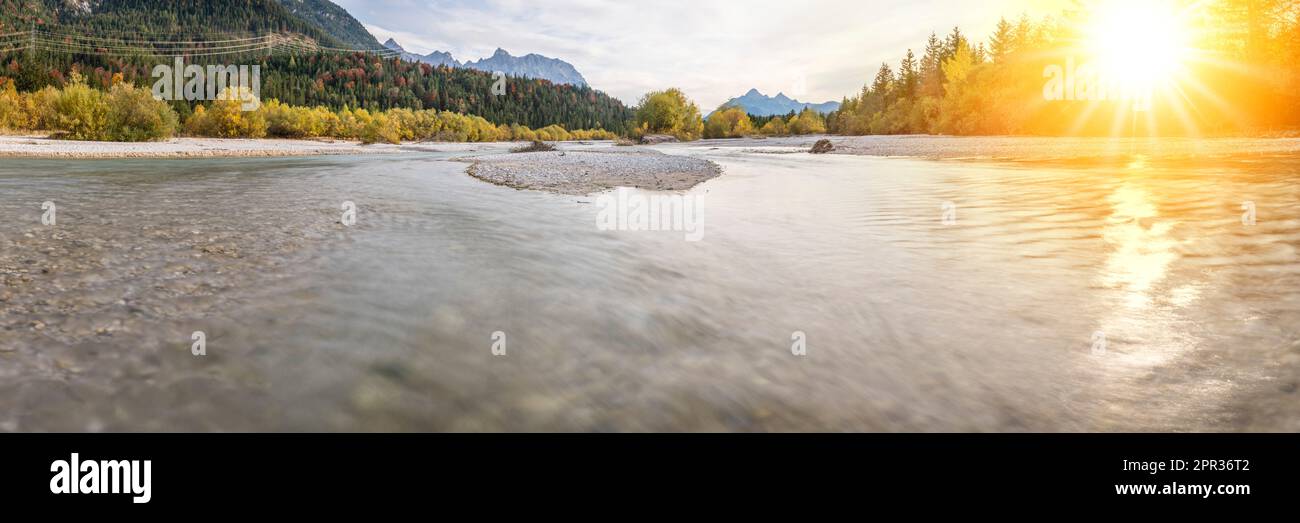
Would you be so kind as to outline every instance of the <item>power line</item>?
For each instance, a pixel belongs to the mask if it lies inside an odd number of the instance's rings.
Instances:
[[[75,31],[82,35],[88,36],[92,34],[97,37],[129,39],[144,38],[159,40],[172,37],[191,38],[212,35],[218,38],[236,38],[264,36],[268,33],[245,31],[222,31],[218,30],[208,31],[181,30],[164,32],[149,32],[134,30],[117,30],[94,27],[80,28],[65,26],[57,26],[45,25],[39,26],[32,24],[31,30],[48,32]]]
[[[256,48],[230,51],[198,52],[158,52],[140,51],[133,54],[164,57],[167,56],[212,56],[245,55],[267,50],[274,49],[270,45]],[[82,47],[72,47],[39,43],[38,48],[42,50],[72,54],[107,56],[126,56],[132,54],[119,51],[103,51],[93,50]]]
[[[272,44],[270,40],[243,44],[215,46],[184,46],[162,47],[146,47],[140,46],[96,44],[57,41],[44,38],[37,38],[38,43],[68,47],[90,48],[96,50],[146,51],[155,52],[174,52],[201,51],[231,50],[261,48]]]
[[[118,44],[180,45],[185,44],[221,44],[251,41],[262,41],[275,38],[274,33],[255,37],[213,40],[137,40],[59,33],[48,31],[35,31],[38,35],[57,38],[65,38],[77,40],[103,42]],[[14,33],[24,35],[28,33]]]
[[[0,52],[11,52],[25,49],[100,56],[135,55],[165,56],[170,55],[197,56],[214,56],[248,54],[263,52],[280,53],[306,52],[319,53],[370,54],[384,58],[400,57],[400,52],[389,49],[364,49],[323,46],[297,35],[284,35],[272,33],[257,36],[208,40],[122,39],[85,35],[76,35],[32,28],[31,31],[0,34]]]

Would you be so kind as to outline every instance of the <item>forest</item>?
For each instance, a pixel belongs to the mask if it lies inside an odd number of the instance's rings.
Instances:
[[[1199,3],[1183,2],[1184,11],[1150,19],[1099,27],[1115,43],[1100,42],[1097,34],[1089,34],[1090,22],[1100,17],[1085,4],[1045,20],[1001,20],[987,42],[974,42],[957,27],[941,38],[932,33],[918,56],[909,49],[895,68],[883,63],[859,93],[844,100],[841,108],[826,117],[829,132],[846,135],[919,133],[965,135],[1027,134],[1038,135],[1172,135],[1265,134],[1297,130],[1300,120],[1300,2],[1285,0],[1217,0]],[[1056,101],[1045,95],[1046,72],[1084,62],[1097,47],[1121,57],[1130,54],[1149,59],[1147,64],[1136,61],[1119,76],[1141,77],[1165,65],[1147,49],[1169,45],[1154,38],[1172,39],[1175,33],[1186,36],[1177,49],[1162,49],[1168,54],[1178,53],[1179,63],[1163,78],[1154,78],[1149,106],[1094,93]],[[1152,25],[1167,24],[1164,32]]]
[[[63,87],[48,86],[31,93],[18,92],[13,80],[0,79],[0,129],[27,131],[51,131],[56,138],[101,141],[147,141],[168,139],[178,135],[226,138],[300,138],[327,137],[360,141],[366,143],[416,141],[476,142],[518,140],[537,141],[608,140],[618,138],[616,133],[602,129],[568,129],[554,124],[535,129],[517,124],[496,124],[478,116],[434,109],[393,108],[388,110],[292,106],[273,99],[263,102],[253,111],[244,110],[242,92],[227,92],[217,99],[198,103],[182,119],[168,102],[157,100],[149,89],[135,86],[117,73],[104,90],[91,87],[79,73],[74,72]]]
[[[263,97],[296,106],[383,111],[396,108],[444,111],[479,116],[494,124],[542,128],[554,124],[569,129],[603,129],[623,133],[633,113],[622,102],[597,90],[529,78],[506,77],[505,94],[493,95],[494,76],[486,72],[402,61],[388,51],[370,49],[352,27],[335,23],[343,37],[336,37],[286,9],[276,0],[225,0],[217,2],[158,0],[103,0],[93,15],[77,15],[49,0],[0,0],[0,81],[11,80],[20,92],[35,92],[48,86],[65,88],[72,73],[80,74],[87,85],[106,92],[115,77],[143,88],[154,83],[149,73],[155,65],[170,63],[172,56],[184,55],[188,64],[260,65]],[[178,102],[172,107],[184,121],[197,103]]]
[[[858,93],[845,98],[839,110],[823,115],[813,111],[758,118],[737,107],[721,107],[706,121],[684,91],[674,88],[648,93],[632,108],[598,90],[524,78],[508,78],[504,94],[493,94],[496,79],[487,72],[402,61],[385,51],[332,46],[369,46],[354,26],[332,19],[333,34],[272,0],[227,0],[219,2],[144,0],[102,0],[107,8],[86,17],[57,8],[54,0],[0,0],[0,85],[29,98],[47,89],[68,90],[72,78],[108,97],[119,83],[148,88],[152,66],[169,61],[168,54],[186,54],[188,63],[260,65],[263,98],[291,108],[342,115],[423,112],[457,114],[480,119],[494,129],[585,129],[619,135],[671,134],[681,140],[801,134],[1098,135],[1150,135],[1285,134],[1300,128],[1300,2],[1285,0],[1213,0],[1178,3],[1185,11],[1152,14],[1143,20],[1097,25],[1107,18],[1088,1],[1047,19],[1002,19],[987,40],[974,40],[958,28],[931,34],[919,51],[907,49],[895,66],[883,62]],[[1089,81],[1093,60],[1108,53],[1123,64],[1103,81]],[[202,102],[171,102],[182,132]],[[1143,77],[1147,98],[1129,96],[1130,86],[1114,83]]]

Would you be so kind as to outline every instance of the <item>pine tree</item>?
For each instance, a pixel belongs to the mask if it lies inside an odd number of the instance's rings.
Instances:
[[[990,38],[988,50],[989,57],[996,64],[1000,64],[1005,60],[1006,56],[1015,51],[1015,29],[1005,18],[1001,18],[998,23],[994,33]]]
[[[970,51],[968,41],[958,27],[954,27],[951,33],[945,39],[943,44],[940,63],[948,60],[955,56],[961,48],[966,48]]]
[[[929,36],[921,62],[920,72],[921,78],[921,89],[924,96],[938,96],[942,94],[942,78],[941,63],[944,47],[933,31]]]
[[[900,93],[898,97],[910,100],[916,97],[919,86],[920,78],[915,57],[912,50],[909,48],[899,67],[898,77]]]
[[[893,98],[893,87],[895,80],[894,74],[887,63],[882,63],[871,85],[869,103],[869,112],[874,113],[885,110]]]

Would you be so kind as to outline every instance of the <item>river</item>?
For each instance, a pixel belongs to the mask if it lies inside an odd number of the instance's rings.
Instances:
[[[697,242],[676,231],[600,230],[597,196],[566,196],[493,186],[465,175],[464,152],[264,159],[140,160],[0,160],[0,431],[1300,431],[1300,157],[1288,155],[1167,161],[1134,155],[1121,162],[1015,161],[964,161],[829,155],[699,144],[659,146],[664,152],[712,159],[725,173],[683,194],[697,199],[703,229]],[[56,203],[56,224],[41,225],[45,201]],[[356,204],[355,225],[343,225],[343,202]],[[195,332],[203,333],[205,356],[192,355]]]

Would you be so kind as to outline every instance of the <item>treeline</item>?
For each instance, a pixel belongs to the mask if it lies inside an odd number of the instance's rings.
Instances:
[[[743,107],[723,105],[714,111],[704,123],[703,137],[708,138],[736,138],[754,135],[769,136],[778,136],[822,134],[827,132],[826,120],[822,114],[810,108],[806,108],[799,113],[791,112],[786,115],[750,116]]]
[[[91,3],[56,0],[0,0],[0,77],[14,79],[19,91],[34,92],[49,86],[65,88],[72,72],[83,74],[88,86],[106,91],[117,75],[138,87],[149,87],[155,80],[149,75],[156,64],[171,64],[174,55],[185,56],[187,65],[260,65],[263,97],[294,105],[362,109],[373,112],[399,108],[446,111],[480,116],[493,123],[538,128],[554,125],[570,128],[600,128],[624,134],[633,114],[622,102],[590,87],[554,84],[546,80],[510,77],[504,83],[504,94],[494,95],[495,78],[488,72],[407,62],[383,53],[343,52],[332,47],[356,47],[363,29],[340,10],[320,15],[312,6],[326,5],[317,1],[288,8],[279,0],[103,0]],[[196,103],[176,103],[173,107],[183,119]],[[322,24],[340,35],[327,33]]]
[[[848,135],[921,133],[968,135],[1020,134],[1114,134],[1118,125],[1126,132],[1157,134],[1226,133],[1300,128],[1300,3],[1289,0],[1218,0],[1202,6],[1198,59],[1188,64],[1189,73],[1180,89],[1157,93],[1140,118],[1122,103],[1106,102],[1117,110],[1098,110],[1098,101],[1044,99],[1045,67],[1085,60],[1081,48],[1087,39],[1080,29],[1088,12],[1083,8],[1035,23],[1025,16],[1014,22],[1002,19],[987,42],[974,43],[956,27],[942,39],[932,33],[919,58],[909,49],[895,69],[883,63],[872,81],[827,117],[828,132]]]
[[[517,124],[495,124],[481,117],[434,109],[418,110],[399,108],[381,111],[345,107],[335,110],[323,106],[307,107],[288,105],[275,100],[268,101],[253,111],[244,111],[240,92],[229,93],[225,98],[198,105],[183,117],[173,110],[171,104],[154,99],[151,91],[124,81],[119,75],[106,90],[92,88],[80,75],[74,74],[63,88],[49,86],[32,93],[20,93],[12,80],[0,79],[0,131],[48,131],[66,139],[108,141],[142,141],[167,139],[177,135],[229,138],[301,138],[324,137],[361,141],[365,143],[413,141],[471,141],[476,142],[517,140],[540,141],[605,140],[618,138],[615,133],[602,129],[570,131],[561,126],[551,125],[536,129]]]
[[[680,89],[671,88],[661,91],[651,92],[642,97],[636,109],[631,135],[635,137],[656,134],[671,135],[684,142],[704,138],[735,138],[749,136],[783,136],[827,133],[826,117],[811,108],[806,108],[800,113],[791,112],[786,115],[758,116],[749,115],[743,107],[735,105],[722,105],[705,119],[701,119],[697,105],[688,99]]]
[[[278,99],[291,105],[362,108],[373,112],[395,108],[428,109],[478,115],[496,124],[516,124],[535,128],[557,125],[567,128],[600,128],[623,133],[633,114],[621,101],[588,87],[554,84],[547,80],[509,77],[504,80],[504,94],[493,95],[495,79],[490,73],[469,69],[440,67],[359,53],[292,52],[281,54],[252,54],[226,60],[209,60],[199,56],[185,64],[244,64],[261,66],[262,97]],[[65,87],[72,72],[82,73],[89,86],[106,90],[116,75],[139,87],[149,88],[155,80],[150,75],[154,66],[171,61],[166,57],[126,56],[105,56],[23,51],[0,56],[0,76],[14,79],[20,91],[35,91],[48,86]],[[183,117],[196,103],[177,103],[175,108]]]

